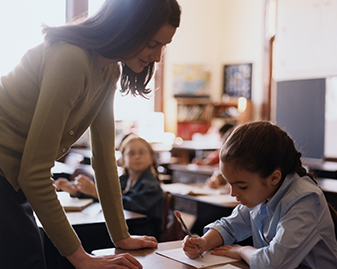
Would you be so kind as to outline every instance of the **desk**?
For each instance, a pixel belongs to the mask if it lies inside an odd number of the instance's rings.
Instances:
[[[316,178],[316,181],[323,191],[327,201],[331,204],[334,209],[337,210],[337,179],[323,178]]]
[[[337,181],[336,179],[324,178],[316,178],[316,180],[318,184],[324,192],[333,193],[337,194]]]
[[[195,140],[191,140],[189,141],[183,141],[181,145],[174,144],[172,147],[172,151],[171,149],[172,156],[179,157],[182,159],[182,163],[186,164],[191,162],[194,157],[201,157],[205,151],[211,152],[222,147],[222,142],[217,140],[206,140],[199,141]]]
[[[107,228],[106,228],[104,216],[99,203],[94,203],[84,209],[80,212],[66,212],[66,215],[70,223],[76,232],[82,243],[83,248],[89,253],[94,249],[101,248],[110,248],[114,246],[110,238]],[[40,228],[44,245],[45,255],[48,269],[63,269],[74,268],[68,261],[67,259],[61,256],[49,238],[45,233],[37,217],[36,219],[37,223]],[[124,210],[124,214],[127,224],[131,225],[139,219],[146,218],[146,215],[140,214],[132,211]]]
[[[170,242],[158,243],[158,248],[152,249],[144,249],[129,251],[114,248],[97,250],[91,252],[96,255],[109,255],[114,254],[129,253],[135,257],[143,266],[144,269],[173,269],[171,268],[178,269],[194,269],[196,268],[176,261],[162,256],[155,253],[156,251],[160,251],[178,248],[180,248],[182,245],[181,241],[172,241]],[[249,265],[243,261],[239,261],[235,262],[228,263],[242,269],[249,269]],[[225,265],[217,265],[213,266],[207,267],[207,269],[215,269]],[[308,267],[300,266],[296,269],[306,269]]]
[[[317,177],[324,178],[330,178],[337,179],[337,162],[323,161],[312,159],[307,158],[302,160],[303,165],[307,167],[309,171],[314,172]]]
[[[72,226],[85,225],[94,224],[105,223],[105,221],[104,217],[100,203],[96,202],[81,210],[83,211],[77,212],[66,212],[66,215],[69,222]],[[131,221],[137,219],[146,218],[146,215],[134,212],[127,210],[123,210],[126,221]],[[42,225],[34,213],[38,227],[42,228]]]
[[[171,164],[167,167],[172,171],[172,181],[173,183],[177,182],[186,183],[204,183],[206,179],[212,175],[215,170],[216,172],[219,168],[219,165],[205,166],[193,164],[184,165],[180,164]]]
[[[173,269],[171,268],[178,269],[195,269],[195,267],[190,266],[162,256],[155,253],[157,251],[167,250],[176,248],[180,248],[182,245],[181,241],[172,241],[170,242],[158,243],[158,248],[152,249],[144,249],[132,251],[129,251],[118,249],[113,248],[93,251],[93,254],[98,255],[118,254],[127,252],[134,256],[143,266],[144,269]],[[250,267],[243,261],[238,262],[229,263],[243,269],[247,269]],[[207,268],[211,269],[219,267],[219,265],[215,266],[207,267]]]
[[[229,195],[227,190],[221,188],[216,190],[208,187],[203,184],[191,184],[174,183],[170,184],[162,184],[163,191],[170,192],[173,196],[173,209],[192,214],[196,217],[196,221],[191,229],[192,233],[195,233],[199,235],[203,235],[203,227],[208,224],[224,216],[230,215],[233,209],[238,203],[235,198]]]

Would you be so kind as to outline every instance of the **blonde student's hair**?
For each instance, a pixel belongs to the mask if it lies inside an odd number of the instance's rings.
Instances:
[[[152,172],[156,177],[158,179],[157,175],[157,171],[158,165],[156,161],[156,158],[155,153],[151,145],[144,139],[134,134],[129,134],[125,136],[120,145],[119,149],[123,156],[126,148],[130,143],[131,142],[135,141],[139,141],[145,144],[149,152],[153,159],[153,162],[150,167]],[[123,165],[124,169],[124,173],[128,174],[127,168]]]

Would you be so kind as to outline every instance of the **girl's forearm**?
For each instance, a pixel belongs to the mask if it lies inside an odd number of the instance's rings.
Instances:
[[[223,245],[223,240],[221,235],[220,234],[220,233],[213,229],[209,229],[202,237],[207,240],[207,250],[209,250],[219,246]]]
[[[257,249],[251,246],[245,246],[241,248],[240,253],[241,258],[248,264],[250,264],[250,260],[252,255],[256,250]]]

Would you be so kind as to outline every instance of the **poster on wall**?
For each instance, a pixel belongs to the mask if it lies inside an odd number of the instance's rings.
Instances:
[[[223,93],[228,95],[232,97],[244,97],[251,100],[252,75],[252,63],[246,63],[244,64],[233,64],[224,66],[224,89]]]
[[[207,66],[200,64],[173,64],[173,89],[174,97],[208,97],[210,90],[210,80],[211,74],[209,69]]]

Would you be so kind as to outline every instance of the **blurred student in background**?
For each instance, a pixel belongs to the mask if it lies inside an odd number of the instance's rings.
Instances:
[[[161,233],[161,228],[164,200],[163,192],[160,186],[160,183],[156,175],[157,171],[157,164],[155,158],[155,153],[149,143],[145,140],[133,134],[129,134],[123,139],[119,148],[123,156],[117,161],[124,169],[123,174],[119,177],[122,193],[123,208],[132,211],[146,215],[147,219],[140,219],[134,222],[129,228],[129,232],[133,235],[147,235],[154,236],[158,239]],[[68,180],[64,178],[59,178],[55,183],[57,189],[69,192],[73,197],[91,197],[95,199],[99,199],[94,181],[93,176],[77,169],[72,177],[75,181],[70,185]]]

